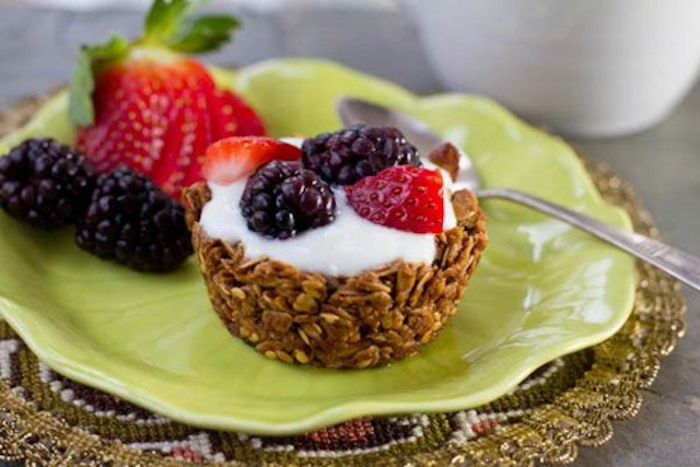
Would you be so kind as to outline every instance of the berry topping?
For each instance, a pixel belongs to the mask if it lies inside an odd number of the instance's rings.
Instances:
[[[374,176],[366,177],[353,185],[345,187],[348,203],[360,216],[376,224],[416,233],[439,233],[443,231],[444,206],[443,195],[444,188],[441,174],[437,171],[413,166],[398,166],[388,168]]]
[[[162,272],[173,269],[185,260],[193,252],[182,205],[168,196],[145,176],[135,172],[127,166],[122,166],[111,173],[99,177],[85,217],[79,222],[76,234],[76,243],[83,249],[104,259],[114,260],[140,271]]]
[[[29,139],[12,149],[6,157],[0,158],[0,206],[12,216],[25,221],[34,226],[50,229],[57,228],[73,223],[83,212],[89,200],[95,177],[91,168],[83,156],[75,150],[50,139]]]
[[[312,171],[303,168],[299,161],[271,161],[257,170],[248,180],[240,201],[240,207],[249,229],[266,236],[281,239],[291,238],[301,232],[328,224],[334,220],[336,215],[336,204],[334,196],[328,184]]]
[[[71,118],[77,127],[77,145],[101,174],[124,164],[146,175],[169,194],[178,199],[182,188],[202,179],[200,158],[211,143],[229,136],[265,134],[264,126],[253,110],[239,97],[229,91],[217,88],[212,76],[202,63],[183,54],[211,51],[221,47],[229,38],[232,30],[240,23],[230,16],[208,16],[193,20],[187,17],[197,2],[186,0],[156,0],[146,18],[143,37],[131,42],[120,36],[114,36],[102,46],[83,46],[71,84],[70,103]]]
[[[331,184],[350,185],[365,177],[376,174],[388,167],[403,165],[421,166],[417,149],[407,142],[403,134],[397,128],[385,126],[378,127],[355,125],[333,133],[326,133],[305,140],[302,146],[302,160],[305,167],[315,171],[326,181]]]
[[[272,160],[298,161],[302,155],[298,147],[270,138],[252,137],[234,137],[223,139],[213,144],[207,149],[202,168],[202,174],[208,181],[220,184],[227,184],[232,183],[253,172],[259,167]]]

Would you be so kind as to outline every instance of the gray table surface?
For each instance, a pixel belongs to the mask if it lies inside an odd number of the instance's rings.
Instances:
[[[330,58],[421,91],[429,92],[441,88],[426,61],[415,29],[402,11],[327,8],[323,10],[302,9],[283,13],[238,11],[246,25],[231,46],[207,59],[214,63],[243,65],[271,57],[300,55]],[[696,254],[700,252],[700,88],[696,87],[669,119],[657,127],[638,135],[608,140],[580,139],[576,141],[592,158],[609,163],[617,173],[634,185],[644,204],[653,214],[667,242]],[[638,416],[631,420],[614,423],[614,438],[602,447],[581,449],[575,466],[691,466],[700,464],[700,446],[696,440],[700,424],[700,294],[684,289],[688,307],[688,331],[672,355],[663,361],[659,376],[650,390],[644,392],[644,403]],[[81,13],[25,7],[0,7],[0,109],[6,108],[22,96],[42,93],[68,80],[78,44],[102,39],[110,31],[119,30],[132,35],[140,30],[140,14],[122,11]]]

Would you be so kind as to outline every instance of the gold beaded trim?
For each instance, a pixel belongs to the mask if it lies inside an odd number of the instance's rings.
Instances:
[[[427,466],[466,465],[530,466],[537,462],[564,464],[574,460],[579,446],[598,446],[612,437],[612,421],[634,417],[642,402],[641,390],[649,387],[655,378],[662,358],[670,353],[685,330],[685,307],[677,281],[641,262],[636,265],[640,277],[631,318],[616,335],[601,344],[573,355],[571,359],[593,361],[573,385],[561,384],[547,403],[522,410],[514,422],[506,423],[482,436],[459,443],[431,442],[428,449],[412,451],[410,459],[387,456],[376,456],[381,465]],[[120,442],[101,437],[69,424],[15,392],[4,380],[0,380],[0,460],[26,460],[27,465],[117,466],[126,465],[161,466],[190,466],[194,463],[133,449]],[[649,213],[642,208],[631,186],[616,176],[610,168],[581,156],[587,169],[605,200],[626,210],[632,218],[635,230],[657,238],[658,232]],[[0,137],[22,126],[48,98],[38,97],[25,99],[0,115]],[[342,457],[337,459],[286,459],[283,465],[355,465],[355,459]],[[199,461],[196,465],[243,466],[239,461],[217,462]],[[513,403],[513,397],[506,396],[486,406],[497,408]],[[278,459],[260,457],[254,461],[268,465],[281,465]]]

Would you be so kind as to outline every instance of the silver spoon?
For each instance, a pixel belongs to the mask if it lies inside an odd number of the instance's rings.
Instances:
[[[697,290],[700,290],[700,258],[634,232],[621,229],[526,193],[508,188],[482,188],[478,175],[470,159],[460,150],[459,174],[454,186],[467,188],[474,192],[481,198],[499,198],[513,201],[548,214],[591,234],[653,265]],[[434,149],[448,142],[436,134],[424,123],[403,113],[359,99],[351,98],[341,98],[337,104],[337,110],[344,124],[390,125],[399,128],[411,143],[423,154],[428,154]]]

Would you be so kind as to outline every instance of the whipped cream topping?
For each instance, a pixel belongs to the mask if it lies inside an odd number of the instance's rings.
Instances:
[[[243,242],[246,256],[250,258],[266,257],[290,264],[301,270],[335,276],[350,276],[375,268],[398,259],[414,263],[432,263],[436,254],[434,234],[422,234],[403,231],[375,224],[359,216],[348,203],[342,187],[332,187],[336,199],[337,213],[335,221],[322,227],[305,231],[295,237],[284,240],[268,238],[249,230],[238,205],[248,179],[243,179],[225,186],[209,182],[212,197],[202,210],[199,222],[209,236],[233,243],[239,241]],[[451,181],[449,175],[441,170],[444,183],[444,195],[445,215],[443,223],[443,231],[455,227],[457,223],[451,201]]]

